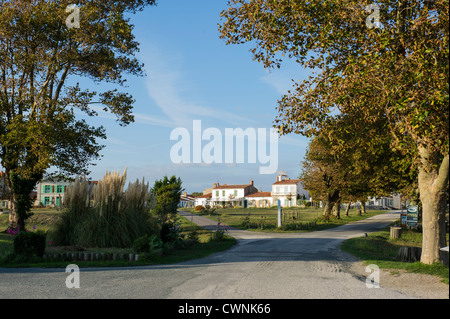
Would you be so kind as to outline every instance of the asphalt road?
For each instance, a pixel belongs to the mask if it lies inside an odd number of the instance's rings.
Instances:
[[[66,288],[66,278],[70,275],[63,269],[0,269],[0,299],[17,298],[111,298],[194,299],[198,298],[215,299],[263,299],[267,298],[284,299],[294,298],[335,299],[372,299],[413,298],[400,292],[383,287],[383,277],[379,278],[380,288],[368,288],[365,277],[351,272],[348,264],[357,260],[349,255],[340,251],[339,246],[343,240],[379,230],[399,218],[399,212],[393,211],[367,219],[328,230],[305,233],[287,233],[279,234],[257,233],[233,229],[228,233],[238,239],[238,244],[225,252],[217,253],[205,258],[169,265],[121,268],[81,268],[80,273],[80,288]],[[205,227],[214,229],[214,222],[202,217],[194,216],[194,222]],[[189,220],[191,215],[185,213]]]

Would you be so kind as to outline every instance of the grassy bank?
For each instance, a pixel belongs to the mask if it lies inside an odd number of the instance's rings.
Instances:
[[[401,262],[397,256],[399,250],[402,246],[417,247],[421,247],[422,243],[422,232],[415,230],[410,230],[402,229],[402,233],[401,238],[395,239],[390,238],[389,228],[382,231],[370,234],[366,237],[354,238],[349,239],[343,242],[341,249],[361,259],[365,265],[375,264],[382,269],[389,269],[393,271],[398,270],[405,270],[409,272],[427,274],[439,276],[445,284],[449,284],[449,268],[439,263],[431,265],[426,265],[419,262]],[[448,241],[448,233],[447,238]]]
[[[251,231],[274,232],[291,232],[289,231],[302,232],[320,230],[331,228],[374,216],[385,211],[376,210],[367,210],[365,214],[359,215],[356,209],[350,209],[348,216],[344,216],[344,210],[341,210],[341,219],[333,218],[329,220],[323,220],[323,208],[284,208],[282,211],[282,228],[277,228],[278,210],[276,207],[264,208],[244,208],[238,207],[236,208],[221,208],[217,209],[212,212],[198,212],[193,209],[183,209],[183,211],[190,212],[207,217],[215,221],[219,217],[222,222],[232,227]]]
[[[78,261],[74,262],[80,267],[102,267],[133,266],[163,264],[170,264],[205,257],[213,253],[228,249],[236,243],[235,239],[227,236],[224,241],[216,241],[212,239],[212,233],[198,226],[194,225],[186,219],[182,217],[180,218],[182,231],[181,234],[186,238],[188,234],[195,230],[198,235],[198,241],[194,243],[186,239],[179,247],[173,248],[162,256],[157,256],[154,260],[146,262],[140,261],[129,262],[125,260],[87,261]],[[65,267],[71,262],[67,260],[61,261],[37,259],[31,260],[24,262],[4,262],[4,258],[13,251],[13,241],[11,236],[5,232],[8,225],[8,215],[4,214],[0,216],[0,267],[39,267],[46,268]],[[34,209],[34,215],[27,222],[28,228],[32,229],[35,224],[37,230],[48,231],[57,219],[60,212],[53,209]],[[83,247],[83,252],[128,254],[133,252],[131,248],[105,248]],[[46,254],[54,254],[63,253],[69,251],[71,247],[53,247],[48,244],[46,248]]]

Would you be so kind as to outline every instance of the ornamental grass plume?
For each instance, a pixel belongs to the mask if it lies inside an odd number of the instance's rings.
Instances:
[[[53,238],[58,245],[78,245],[86,247],[130,247],[136,238],[156,232],[155,223],[150,214],[150,208],[152,204],[153,193],[148,184],[143,180],[129,183],[128,189],[124,190],[127,169],[123,173],[117,172],[107,172],[95,187],[91,185],[87,188],[84,180],[69,187],[69,199],[65,204],[65,210],[62,215],[63,220],[71,222],[66,225],[61,224],[55,233],[60,235]],[[76,203],[74,199],[78,199],[81,203]],[[72,234],[69,236],[63,235],[67,233]]]

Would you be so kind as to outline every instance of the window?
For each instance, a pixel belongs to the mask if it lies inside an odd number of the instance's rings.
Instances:
[[[57,185],[56,190],[57,193],[63,193],[64,191],[64,186],[62,185]]]
[[[46,193],[51,193],[51,189],[52,189],[51,185],[44,185],[44,187],[43,192]]]
[[[217,189],[216,193],[216,197],[219,197],[219,191]]]
[[[225,196],[225,190],[222,191],[222,196]]]
[[[290,192],[293,193],[295,192],[295,186],[290,186]]]
[[[237,197],[238,193],[238,191],[236,190],[234,190],[234,196]]]
[[[50,197],[44,197],[44,200],[43,204],[45,205],[49,205],[50,203]]]

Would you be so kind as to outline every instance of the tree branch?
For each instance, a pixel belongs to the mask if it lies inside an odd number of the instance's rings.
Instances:
[[[449,179],[449,155],[446,155],[443,159],[440,166],[438,176],[436,180],[435,180],[433,184],[433,188],[438,189],[445,189]]]

